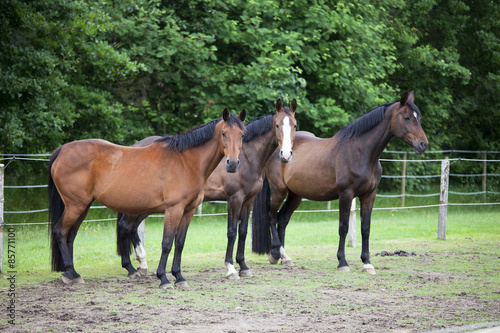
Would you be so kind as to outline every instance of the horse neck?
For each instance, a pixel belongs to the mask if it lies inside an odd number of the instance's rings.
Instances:
[[[205,181],[215,169],[220,162],[224,156],[220,149],[219,136],[220,131],[214,131],[214,136],[210,140],[199,146],[190,149],[190,153],[194,160],[199,163],[199,169],[204,176]]]
[[[245,158],[245,167],[250,166],[260,175],[263,171],[269,159],[278,146],[276,140],[274,133],[274,128],[271,128],[270,130],[264,133],[248,142],[244,143],[241,153]]]
[[[365,154],[363,154],[371,159],[369,160],[378,160],[386,147],[393,136],[390,126],[390,122],[393,110],[395,110],[390,106],[385,112],[384,119],[377,125],[367,132],[360,136],[356,138],[356,139],[361,141],[361,145],[363,150]]]

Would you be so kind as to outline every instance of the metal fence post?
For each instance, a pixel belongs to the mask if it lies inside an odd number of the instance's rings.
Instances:
[[[441,175],[440,198],[439,214],[438,227],[438,239],[446,240],[447,211],[448,199],[449,178],[450,164],[447,156],[442,162],[441,167]]]

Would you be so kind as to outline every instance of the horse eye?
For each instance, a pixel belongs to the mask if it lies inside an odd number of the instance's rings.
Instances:
[[[279,128],[279,125],[276,125],[276,128]]]
[[[407,121],[410,121],[410,117],[406,117],[405,115],[404,119]]]
[[[294,127],[295,131],[297,128],[297,126],[295,124]]]
[[[225,137],[226,137],[226,135],[224,131],[222,131],[222,136]]]

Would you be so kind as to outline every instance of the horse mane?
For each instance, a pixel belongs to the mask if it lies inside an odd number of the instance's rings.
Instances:
[[[380,123],[384,118],[385,113],[386,109],[394,103],[387,103],[371,110],[350,124],[344,127],[338,131],[336,135],[340,138],[350,138],[361,135],[365,133]]]
[[[185,133],[175,136],[165,136],[154,141],[157,142],[168,141],[167,149],[182,152],[190,148],[199,146],[208,141],[213,137],[215,128],[218,122],[222,120],[222,117],[194,128]],[[230,114],[230,118],[226,121],[232,126],[237,125],[240,129],[245,130],[243,123],[239,120],[238,116],[234,114]]]
[[[261,135],[267,132],[271,129],[273,123],[272,120],[276,112],[269,115],[259,117],[246,125],[247,132],[243,138],[243,142],[248,142]],[[289,107],[283,107],[285,113],[292,117]]]

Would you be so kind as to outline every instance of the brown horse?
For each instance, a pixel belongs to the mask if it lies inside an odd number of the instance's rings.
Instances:
[[[162,138],[147,147],[126,147],[95,139],[70,142],[55,150],[49,162],[49,218],[51,222],[49,226],[52,237],[52,270],[65,272],[60,276],[64,283],[83,282],[81,276],[75,271],[73,263],[73,243],[79,228],[86,215],[94,199],[113,210],[130,214],[142,214],[165,213],[162,252],[156,276],[161,280],[160,287],[171,286],[165,274],[167,260],[175,238],[175,250],[172,268],[176,286],[188,286],[180,270],[181,256],[188,227],[197,205],[202,202],[205,182],[224,156],[228,157],[225,163],[227,172],[235,172],[239,163],[238,157],[241,150],[245,127],[242,122],[247,114],[244,109],[239,116],[232,115],[225,108],[222,118],[203,125],[183,135]]]
[[[383,105],[374,109],[337,133],[332,138],[322,139],[306,132],[297,132],[294,144],[294,159],[291,163],[279,165],[272,156],[266,168],[266,180],[261,192],[256,196],[252,216],[253,245],[252,250],[258,253],[269,253],[270,263],[276,263],[281,256],[283,264],[291,265],[292,261],[284,251],[285,229],[293,213],[301,203],[302,198],[317,201],[327,201],[339,199],[339,245],[337,255],[339,262],[338,270],[348,271],[349,267],[345,257],[345,239],[347,234],[351,203],[354,197],[359,197],[361,205],[362,260],[365,272],[375,275],[375,271],[369,260],[369,239],[371,214],[376,194],[376,189],[380,181],[382,172],[379,158],[389,141],[394,136],[403,140],[413,147],[417,154],[421,154],[428,148],[428,142],[420,123],[422,114],[414,103],[414,93],[405,93],[399,101]],[[269,226],[272,231],[272,246],[270,242]],[[278,212],[280,205],[288,194],[286,201]]]
[[[245,261],[244,252],[249,216],[254,196],[262,189],[264,167],[278,146],[277,157],[282,163],[287,163],[292,157],[292,149],[296,126],[295,113],[297,106],[296,99],[292,101],[290,108],[282,106],[282,101],[278,99],[275,113],[258,119],[246,125],[247,133],[243,139],[243,145],[240,156],[240,168],[238,172],[229,174],[225,170],[225,166],[222,161],[209,178],[206,184],[204,201],[226,200],[228,204],[228,220],[227,235],[228,241],[225,262],[228,271],[226,275],[227,279],[237,279],[241,276],[248,277],[253,276]],[[139,270],[143,275],[147,270],[146,254],[144,248],[144,230],[142,221],[147,217],[127,214],[119,214],[117,226],[117,246],[118,252],[122,257],[122,266],[128,270],[129,277],[137,276],[138,272],[132,265],[130,259],[130,243],[134,246],[136,258],[139,262]],[[240,267],[239,276],[234,267],[233,260],[233,251],[237,233],[239,233],[236,260]],[[153,142],[157,137],[151,137],[140,141],[132,146],[145,146]]]

